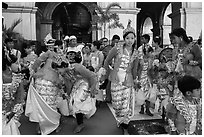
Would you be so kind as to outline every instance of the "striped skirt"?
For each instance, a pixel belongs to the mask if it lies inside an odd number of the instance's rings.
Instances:
[[[119,125],[119,124],[123,123],[128,124],[130,120],[130,118],[134,116],[135,97],[135,89],[132,87],[127,87],[123,85],[115,83],[111,83],[111,91],[112,101],[113,109],[115,110],[115,114],[117,122],[118,127]]]

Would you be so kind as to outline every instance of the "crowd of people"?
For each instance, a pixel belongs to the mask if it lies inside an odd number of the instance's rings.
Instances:
[[[150,39],[150,35],[146,34],[141,36],[141,44],[139,47],[136,41],[137,35],[129,20],[127,27],[123,32],[123,40],[117,35],[113,35],[110,46],[106,37],[90,43],[77,44],[77,36],[65,36],[63,40],[56,40],[50,37],[44,40],[47,49],[37,56],[36,52],[34,43],[22,43],[23,51],[15,50],[13,39],[9,38],[5,39],[2,51],[2,88],[2,133],[7,135],[16,134],[20,134],[18,127],[20,126],[19,117],[24,113],[29,119],[29,121],[38,123],[36,130],[37,134],[47,135],[53,132],[60,132],[63,126],[63,116],[67,116],[71,115],[75,117],[77,125],[73,132],[77,133],[84,129],[84,118],[91,118],[99,107],[101,102],[111,103],[115,113],[117,125],[123,132],[127,131],[128,125],[131,119],[135,114],[136,106],[140,106],[140,114],[152,117],[155,113],[149,108],[154,108],[154,111],[160,113],[164,121],[168,123],[167,130],[169,134],[184,134],[188,135],[195,134],[202,134],[202,97],[201,91],[202,69],[202,62],[201,39],[194,41],[186,35],[186,31],[182,28],[174,29],[169,35],[172,46],[167,47],[163,45],[159,36],[154,36],[152,44],[149,43]]]

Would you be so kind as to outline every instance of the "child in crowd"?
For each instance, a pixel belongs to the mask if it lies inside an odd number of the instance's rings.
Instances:
[[[200,95],[201,89],[201,82],[195,78],[191,76],[186,75],[179,79],[177,84],[178,88],[181,93],[180,95],[174,96],[170,98],[170,101],[167,107],[167,117],[170,129],[169,133],[172,134],[187,135],[191,135],[202,134],[202,129],[201,124],[202,126],[201,105],[201,100]]]

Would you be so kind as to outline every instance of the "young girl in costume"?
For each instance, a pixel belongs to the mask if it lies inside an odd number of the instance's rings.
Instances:
[[[74,57],[68,56],[68,59],[70,63],[69,67],[67,68],[61,69],[63,68],[58,68],[58,70],[63,77],[65,82],[65,86],[67,87],[66,91],[67,93],[70,97],[69,103],[70,109],[70,114],[74,115],[76,118],[77,122],[77,126],[74,130],[74,134],[79,132],[84,128],[83,117],[90,118],[96,111],[96,105],[95,107],[96,100],[94,97],[97,92],[96,89],[97,77],[95,73],[89,70],[84,66],[79,62],[81,62],[80,53],[76,53]],[[68,88],[71,87],[73,88]]]
[[[123,129],[123,132],[127,129],[130,118],[134,116],[135,93],[134,84],[134,80],[136,83],[137,79],[137,71],[138,59],[137,55],[138,55],[136,48],[135,42],[136,38],[135,30],[130,26],[131,21],[129,20],[127,28],[123,31],[123,37],[125,42],[123,45],[119,45],[112,48],[107,57],[104,63],[104,72],[107,74],[102,78],[105,79],[109,77],[109,78],[111,82],[111,92],[113,109],[115,110],[117,125]],[[114,67],[110,74],[110,70],[109,66],[112,62],[112,59],[114,59]]]
[[[181,94],[174,96],[170,98],[170,101],[167,107],[167,117],[170,129],[169,133],[171,134],[188,135],[195,135],[202,134],[202,121],[201,110],[202,112],[201,102],[202,102],[200,97],[201,93],[201,82],[195,78],[191,76],[186,75],[181,78],[178,81],[177,86],[178,84],[178,89]]]
[[[143,105],[141,105],[141,111],[138,113],[143,114],[144,114],[144,110],[146,107],[146,111],[145,111],[147,115],[152,116],[154,115],[150,112],[149,108],[150,110],[150,103],[149,98],[151,93],[149,93],[149,89],[150,89],[152,85],[151,80],[148,74],[149,71],[152,66],[153,61],[152,60],[151,52],[153,52],[153,49],[151,48],[143,48],[142,53],[140,53],[140,57],[139,66],[140,69],[139,74],[139,79],[138,77],[140,84],[141,89],[140,87],[140,89],[143,93],[144,94],[144,98],[143,100],[145,101]]]
[[[20,125],[19,119],[21,115],[23,112],[23,105],[25,104],[24,99],[25,97],[23,85],[23,75],[19,74],[16,74],[12,73],[11,66],[12,63],[16,62],[17,58],[12,58],[9,54],[9,53],[5,47],[2,47],[2,72],[2,134],[5,135],[19,135],[20,133],[19,129],[18,129]]]

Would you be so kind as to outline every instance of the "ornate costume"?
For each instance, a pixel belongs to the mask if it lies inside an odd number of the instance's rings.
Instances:
[[[179,96],[175,96],[170,98],[170,103],[167,107],[167,116],[170,128],[171,131],[175,131],[179,134],[192,135],[194,135],[202,133],[202,126],[201,128],[202,122],[201,110],[202,108],[201,103],[201,99],[198,99],[194,98],[191,103],[190,101],[184,99],[183,95],[180,94]]]
[[[24,94],[22,89],[19,89],[20,87],[21,82],[23,78],[23,75],[17,75],[13,74],[11,83],[7,83],[2,85],[2,134],[5,135],[19,135],[20,133],[18,128],[20,125],[19,119],[21,115],[24,111],[23,110],[23,106],[25,103],[23,99]],[[8,122],[7,116],[12,113],[14,113],[14,115],[10,121]]]
[[[89,118],[96,112],[95,101],[96,101],[94,97],[93,99],[89,90],[90,88],[94,88],[94,90],[96,90],[96,86],[97,78],[95,74],[95,73],[90,71],[80,64],[76,63],[72,64],[71,65],[62,75],[63,76],[65,81],[65,85],[68,87],[73,87],[70,89],[66,89],[71,91],[67,91],[70,95],[69,105],[70,107],[70,114],[75,115],[76,113],[80,113],[85,114],[86,117]],[[96,92],[98,91],[93,91]]]
[[[27,98],[25,115],[28,116],[30,121],[37,122],[39,123],[42,135],[43,134],[49,134],[55,130],[59,125],[60,115],[57,111],[57,102],[56,100],[58,96],[62,93],[61,87],[63,82],[60,78],[59,73],[58,75],[57,71],[52,68],[52,62],[58,63],[59,65],[62,61],[62,58],[57,54],[54,52],[48,50],[48,51],[42,54],[35,62],[32,67],[33,71],[37,71],[33,76],[34,79],[31,81],[29,89]],[[45,65],[41,68],[38,67],[43,63]]]
[[[113,57],[115,61],[114,68],[111,72],[109,78],[111,82],[111,88],[112,102],[113,108],[115,111],[117,123],[119,125],[122,123],[128,124],[130,120],[131,117],[134,116],[134,112],[135,94],[134,84],[133,79],[136,79],[137,68],[138,60],[137,56],[137,52],[135,49],[132,55],[125,55],[123,45],[119,45],[121,46],[113,47],[112,49],[109,54],[109,55],[105,61],[104,67],[107,71],[107,75],[109,74],[108,65],[112,61]]]

